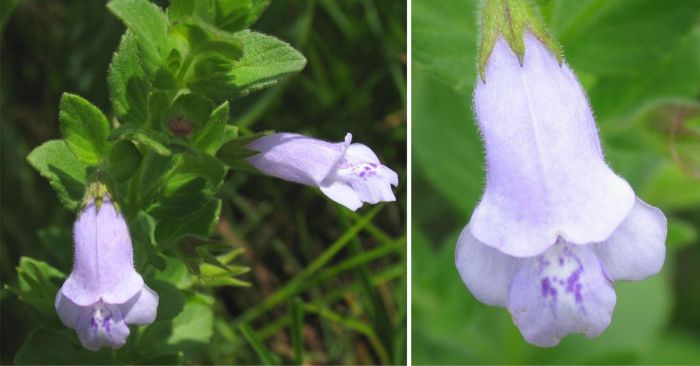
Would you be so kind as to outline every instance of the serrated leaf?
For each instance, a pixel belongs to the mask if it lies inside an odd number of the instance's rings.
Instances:
[[[155,232],[156,223],[154,218],[143,211],[139,211],[135,216],[129,220],[129,226],[132,237],[134,243],[134,247],[137,269],[141,269],[146,260],[154,267],[161,271],[165,270],[166,266],[166,262],[156,249]]]
[[[187,18],[170,29],[170,34],[181,38],[188,46],[189,58],[206,57],[206,53],[210,52],[219,54],[223,57],[232,61],[237,60],[243,55],[242,50],[243,47],[242,40],[232,33],[226,32],[212,26],[204,22],[197,18]]]
[[[217,159],[209,155],[203,154],[196,155],[194,154],[183,154],[180,159],[174,174],[170,179],[173,184],[179,184],[178,181],[186,181],[196,177],[201,177],[205,178],[209,187],[214,188],[218,187],[222,182],[226,172],[225,166]]]
[[[137,193],[138,199],[141,205],[145,206],[151,201],[153,196],[162,185],[170,172],[175,166],[175,159],[170,156],[164,156],[151,152],[145,153],[141,168],[141,172],[137,186]]]
[[[109,163],[108,170],[117,182],[123,182],[129,179],[137,171],[142,160],[142,155],[130,141],[122,140],[115,143],[110,152],[109,157]]]
[[[255,22],[263,11],[266,9],[270,2],[269,0],[221,0],[214,2],[215,10],[215,17],[214,21],[216,26],[230,32],[236,32],[247,28]]]
[[[303,55],[288,44],[274,37],[260,33],[248,31],[244,31],[235,34],[243,40],[244,48],[244,55],[231,73],[233,77],[233,91],[235,95],[245,95],[249,93],[272,85],[289,76],[302,70],[306,64],[306,60]]]
[[[110,130],[108,121],[102,112],[96,107],[86,100],[76,95],[65,93],[62,96],[59,108],[59,118],[61,131],[64,137],[65,142],[78,159],[88,164],[98,164],[107,154],[110,146],[106,140]]]
[[[151,129],[158,130],[166,128],[168,124],[167,122],[168,112],[170,108],[170,98],[167,92],[160,90],[156,90],[151,93],[148,98],[149,110],[149,120]]]
[[[229,118],[229,106],[228,102],[224,102],[211,112],[208,120],[202,129],[194,133],[192,137],[193,145],[198,149],[210,155],[214,155],[224,142],[225,138],[226,138],[225,131]]]
[[[163,156],[169,156],[173,153],[169,148],[164,145],[167,143],[167,138],[164,134],[151,130],[147,130],[131,125],[122,125],[111,133],[108,138],[110,141],[123,140],[129,140],[148,148],[157,154]]]
[[[18,288],[10,288],[21,300],[44,314],[54,314],[54,300],[59,287],[58,281],[67,277],[63,273],[45,262],[28,257],[21,257],[17,271],[19,286]]]
[[[49,180],[49,182],[56,192],[61,203],[70,210],[74,211],[78,209],[84,193],[86,184],[88,177],[88,166],[79,161],[63,140],[51,140],[34,149],[26,158],[29,162],[41,175]]]
[[[172,22],[176,22],[188,17],[194,16],[203,20],[223,30],[230,32],[236,32],[247,28],[255,22],[271,2],[268,0],[200,0],[196,1],[186,0],[171,0],[171,4],[167,13]]]
[[[197,177],[176,185],[170,183],[162,190],[156,200],[156,203],[148,209],[149,214],[157,218],[175,218],[187,212],[191,212],[196,210],[206,203],[206,199],[209,194],[206,190],[206,179]]]
[[[164,63],[165,58],[171,50],[171,42],[167,35],[168,23],[168,18],[159,7],[146,0],[112,0],[107,5],[110,11],[123,21],[136,37],[142,53],[145,69],[149,75],[155,76],[157,72]]]
[[[132,31],[128,30],[123,36],[117,50],[114,54],[108,72],[108,82],[112,107],[116,115],[122,122],[143,125],[148,123],[149,116],[148,99],[151,88],[142,66],[141,57],[136,38]]]
[[[198,93],[186,92],[188,93],[182,93],[175,98],[169,110],[167,120],[169,124],[174,118],[179,118],[184,120],[192,126],[196,130],[201,129],[207,122],[214,107],[214,103],[208,98]]]
[[[179,217],[161,221],[156,228],[156,241],[160,244],[172,243],[187,236],[205,239],[209,237],[213,231],[215,226],[218,221],[221,208],[221,200],[217,199],[210,199],[204,206],[197,210],[189,213],[184,213]]]

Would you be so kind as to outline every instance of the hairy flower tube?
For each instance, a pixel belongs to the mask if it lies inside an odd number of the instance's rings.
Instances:
[[[383,201],[396,201],[390,185],[398,186],[398,177],[396,173],[382,164],[372,150],[363,144],[351,143],[352,136],[349,132],[342,143],[332,143],[292,133],[276,133],[259,138],[249,144],[248,148],[259,153],[247,159],[249,163],[265,174],[286,180],[312,186],[318,186],[325,195],[344,206],[354,211],[363,205],[363,202],[373,204]]]
[[[75,247],[74,264],[72,272],[56,295],[55,307],[61,321],[68,327],[76,330],[83,347],[95,352],[104,346],[119,348],[124,345],[129,334],[128,324],[146,325],[155,321],[158,304],[158,295],[145,284],[141,276],[134,270],[132,244],[126,222],[107,195],[104,198],[90,198],[87,206],[83,209],[74,225],[74,241]]]
[[[599,335],[610,323],[616,300],[613,280],[640,280],[661,270],[665,256],[666,220],[661,211],[642,202],[624,179],[616,175],[605,163],[593,116],[582,86],[566,63],[562,62],[536,37],[526,32],[524,36],[525,51],[521,62],[503,37],[496,41],[485,68],[485,78],[477,81],[474,94],[474,103],[478,124],[486,145],[487,179],[485,193],[459,238],[456,251],[456,265],[465,284],[476,298],[486,304],[507,308],[524,337],[530,343],[541,346],[554,346],[569,333],[582,333],[590,337]]]

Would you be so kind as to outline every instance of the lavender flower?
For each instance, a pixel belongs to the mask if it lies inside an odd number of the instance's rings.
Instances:
[[[474,96],[476,115],[486,145],[487,183],[484,196],[460,236],[456,252],[456,264],[464,282],[477,299],[487,304],[507,308],[527,341],[540,346],[554,346],[566,335],[573,332],[583,333],[590,337],[597,336],[609,325],[616,300],[613,284],[614,280],[640,280],[660,271],[665,257],[666,219],[662,212],[638,199],[627,182],[613,172],[605,163],[593,116],[583,89],[568,65],[560,62],[538,38],[526,32],[524,38],[525,50],[522,64],[503,37],[497,40],[486,65],[485,80],[477,80]]]
[[[80,214],[74,226],[75,257],[73,271],[56,295],[55,307],[63,325],[76,330],[83,346],[92,351],[96,351],[105,345],[115,349],[123,346],[130,332],[128,327],[129,323],[141,325],[152,323],[155,319],[158,305],[158,295],[145,284],[142,278],[134,269],[131,239],[125,220],[115,207],[108,196],[99,196],[96,203],[94,196]]]
[[[398,186],[398,177],[396,173],[382,164],[372,150],[363,144],[351,144],[352,136],[349,132],[343,143],[332,143],[307,137],[302,135],[289,133],[278,133],[261,137],[249,144],[248,148],[260,153],[248,158],[248,162],[265,174],[290,181],[312,186],[318,186],[325,195],[353,211],[362,206],[363,202],[374,204],[383,201],[396,201],[390,185]]]

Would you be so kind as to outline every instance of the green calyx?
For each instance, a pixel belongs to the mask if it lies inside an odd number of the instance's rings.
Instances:
[[[530,32],[552,51],[561,65],[562,59],[562,54],[560,46],[548,32],[532,0],[483,0],[480,15],[480,33],[478,49],[478,66],[481,79],[485,82],[485,71],[488,60],[498,38],[503,37],[518,58],[522,66],[525,52],[524,35],[526,31]]]
[[[94,199],[96,210],[99,211],[104,201],[105,197],[112,200],[107,186],[99,181],[95,181],[90,183],[87,188],[81,204],[81,213]]]

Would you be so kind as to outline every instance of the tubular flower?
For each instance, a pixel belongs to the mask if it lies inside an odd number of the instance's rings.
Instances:
[[[613,284],[614,280],[640,280],[661,270],[665,256],[666,220],[662,212],[637,198],[628,183],[612,171],[605,162],[592,113],[582,86],[566,63],[561,63],[541,41],[530,33],[524,33],[525,53],[521,62],[503,38],[497,40],[486,65],[485,80],[478,80],[474,94],[475,112],[486,145],[487,181],[484,196],[457,241],[456,265],[464,282],[477,299],[487,304],[507,308],[527,341],[540,346],[555,346],[564,335],[574,332],[583,333],[590,337],[597,336],[609,325],[616,300]]]
[[[382,164],[372,150],[363,144],[351,143],[352,136],[349,132],[342,143],[332,143],[307,137],[302,135],[289,133],[276,133],[258,138],[246,147],[259,153],[249,158],[248,162],[263,173],[286,180],[312,186],[318,186],[325,195],[344,206],[354,211],[363,205],[363,202],[373,204],[383,201],[396,201],[390,186],[398,186],[398,177],[396,173]]]
[[[114,349],[123,346],[130,332],[128,327],[129,323],[141,325],[152,323],[155,319],[158,305],[158,295],[145,284],[141,276],[134,270],[132,245],[127,225],[123,217],[106,195],[99,205],[93,197],[80,214],[74,225],[74,236],[75,250],[73,271],[56,295],[55,307],[63,325],[76,330],[83,347],[95,352],[105,345]]]

